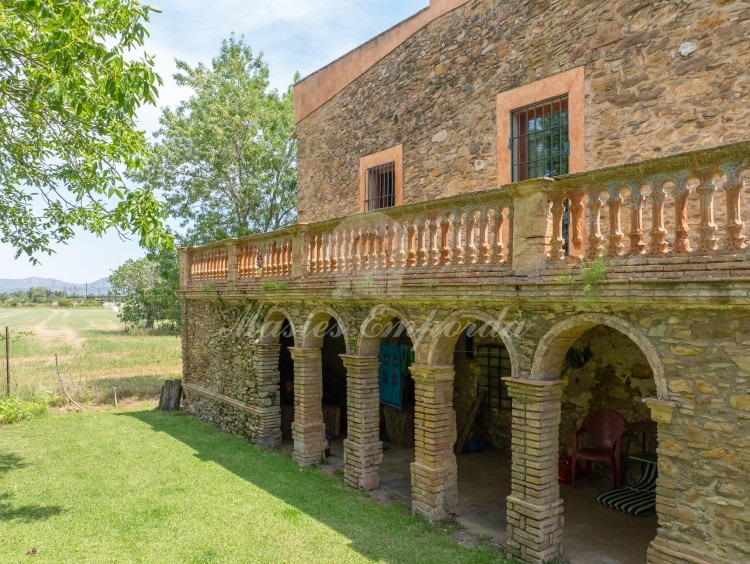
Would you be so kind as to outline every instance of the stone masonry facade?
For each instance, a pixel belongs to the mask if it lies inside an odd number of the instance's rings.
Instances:
[[[744,70],[750,65],[750,6],[744,1],[543,0],[530,2],[472,0],[422,29],[320,108],[299,122],[299,221],[307,223],[359,213],[359,158],[403,143],[404,203],[419,202],[498,186],[498,142],[504,147],[508,139],[497,140],[496,95],[572,68],[585,68],[585,170],[594,169],[745,140],[749,126],[750,79]]]
[[[750,347],[750,303],[722,308],[718,288],[699,291],[683,305],[670,298],[677,293],[689,298],[691,285],[676,282],[643,302],[617,300],[614,289],[605,290],[593,300],[574,295],[565,300],[549,300],[540,290],[531,290],[523,308],[512,302],[487,298],[475,309],[448,300],[382,296],[382,300],[360,299],[299,300],[275,294],[250,302],[228,297],[193,296],[185,301],[188,315],[185,337],[192,354],[185,360],[188,411],[260,444],[279,444],[278,433],[269,442],[266,427],[278,426],[278,402],[263,389],[264,361],[255,349],[267,347],[260,336],[269,311],[284,311],[295,330],[295,370],[312,370],[321,349],[310,349],[304,330],[321,311],[331,312],[347,331],[352,354],[346,356],[350,432],[346,444],[346,483],[369,490],[378,485],[377,470],[382,455],[377,428],[377,359],[372,356],[368,339],[358,338],[375,320],[398,318],[407,323],[416,345],[417,363],[412,372],[417,383],[416,452],[412,466],[413,510],[435,520],[457,511],[456,468],[453,447],[456,429],[452,401],[454,367],[445,365],[435,352],[449,346],[442,328],[458,319],[478,322],[501,319],[509,331],[499,336],[511,352],[517,369],[508,385],[512,398],[513,494],[508,502],[510,540],[537,535],[533,543],[510,545],[526,561],[540,561],[558,553],[562,545],[562,505],[556,479],[563,386],[558,348],[568,348],[593,327],[607,327],[642,351],[654,375],[655,394],[648,404],[658,425],[660,478],[658,492],[659,530],[652,547],[652,561],[678,562],[692,554],[703,561],[742,561],[750,557],[750,515],[745,506],[747,491],[746,469],[750,466]],[[295,458],[305,465],[319,460],[323,451],[320,405],[304,405],[305,399],[320,397],[319,392],[307,392],[294,406],[303,419],[295,433]],[[260,422],[265,416],[271,422],[265,426]]]
[[[346,485],[369,490],[379,487],[382,459],[379,354],[386,331],[401,322],[416,353],[408,378],[412,397],[414,457],[410,469],[412,511],[436,521],[460,511],[455,442],[476,397],[486,391],[479,363],[468,354],[467,329],[489,330],[471,344],[501,346],[506,363],[502,408],[484,411],[477,425],[510,460],[511,492],[505,501],[508,551],[522,561],[540,563],[565,553],[565,509],[557,479],[559,453],[584,415],[599,407],[614,407],[630,421],[649,421],[657,426],[657,530],[645,556],[652,564],[750,562],[750,245],[750,74],[750,5],[744,0],[538,0],[431,0],[431,6],[296,85],[299,151],[299,223],[283,230],[180,250],[180,289],[186,410],[262,446],[276,447],[291,432],[295,460],[304,467],[322,460],[332,413],[341,408]],[[527,94],[534,105],[563,84],[570,89],[570,174],[504,183],[507,138],[498,138],[510,117],[501,104]],[[383,151],[400,156],[399,205],[361,214],[361,163]],[[337,405],[325,405],[335,378]],[[334,351],[328,329],[340,330]]]

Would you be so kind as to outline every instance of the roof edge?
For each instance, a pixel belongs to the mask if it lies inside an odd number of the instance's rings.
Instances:
[[[296,83],[294,87],[295,123],[298,123],[322,106],[352,82],[434,20],[457,8],[466,4],[471,0],[430,0],[430,6],[380,34]]]

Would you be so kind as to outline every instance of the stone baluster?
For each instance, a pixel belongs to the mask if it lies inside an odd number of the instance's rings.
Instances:
[[[431,266],[436,266],[440,264],[440,251],[438,247],[438,228],[439,224],[438,219],[439,216],[434,216],[429,219],[429,257],[428,264]]]
[[[388,259],[387,268],[392,269],[396,267],[397,261],[397,251],[399,243],[399,221],[394,221],[387,226],[388,240]]]
[[[585,256],[585,235],[584,231],[585,209],[584,202],[585,194],[582,192],[573,192],[569,194],[570,210],[569,243],[569,255],[575,257],[581,257]]]
[[[554,194],[551,199],[552,225],[552,234],[550,244],[550,260],[563,260],[565,255],[563,233],[563,215],[565,210],[564,206],[565,194]]]
[[[329,267],[329,272],[334,272],[337,270],[338,258],[338,249],[339,245],[338,238],[338,232],[334,230],[330,232],[329,239],[329,245],[330,249],[328,261]]]
[[[413,267],[417,265],[416,242],[417,227],[416,220],[407,222],[407,263],[409,267]]]
[[[450,221],[450,213],[448,212],[443,215],[440,224],[440,250],[439,265],[446,265],[450,263],[450,248],[449,243]]]
[[[347,390],[347,437],[344,441],[344,470],[345,482],[352,487],[369,490],[377,488],[379,484],[379,467],[382,460],[382,444],[380,440],[380,424],[379,379],[378,375],[379,361],[377,357],[341,355],[346,370]]]
[[[466,213],[462,210],[459,210],[454,213],[454,227],[453,250],[453,264],[458,265],[464,264],[465,257],[464,256],[464,243],[462,239],[462,232],[464,225]]]
[[[645,253],[646,246],[643,240],[643,221],[642,212],[646,197],[640,190],[639,186],[634,184],[631,189],[630,201],[631,215],[631,229],[629,234],[630,244],[630,253],[633,255],[641,255]]]
[[[561,554],[563,535],[563,502],[560,498],[558,479],[559,428],[561,417],[561,402],[564,383],[560,381],[542,381],[504,378],[509,394],[512,398],[512,462],[511,493],[507,498],[507,547],[512,555],[525,562],[544,562]]]
[[[698,251],[705,253],[717,251],[718,246],[718,240],[716,236],[717,227],[714,221],[714,208],[713,201],[716,188],[711,181],[712,173],[708,173],[700,175],[700,183],[697,189],[700,199],[700,208],[701,214],[699,232]]]
[[[286,271],[286,275],[292,275],[294,265],[294,261],[293,257],[294,253],[294,248],[293,241],[290,237],[287,242],[287,260],[286,262],[287,266]]]
[[[688,206],[690,198],[690,189],[687,183],[688,175],[684,174],[677,180],[674,191],[674,248],[671,250],[677,255],[683,255],[692,251],[690,244],[690,226],[688,223]]]
[[[477,210],[472,210],[467,214],[466,233],[466,240],[465,259],[467,264],[476,264],[477,260],[477,250],[475,242],[476,230],[478,222],[477,214]]]
[[[739,168],[735,166],[730,167],[728,166],[725,171],[726,175],[723,187],[726,198],[726,224],[725,249],[734,251],[746,249],[744,229],[741,212],[741,198],[744,185],[742,180],[739,175]]]
[[[507,261],[512,262],[513,253],[514,229],[514,211],[513,207],[509,207],[506,217],[506,221],[508,228],[508,236],[506,244],[506,253]]]
[[[305,466],[317,463],[323,458],[326,444],[322,405],[322,365],[321,350],[317,348],[313,349],[294,347],[290,347],[290,351],[294,365],[294,388],[295,418],[292,428],[294,443],[294,458],[300,465]]]
[[[493,261],[499,264],[505,261],[504,252],[503,230],[505,218],[505,210],[501,204],[494,209],[493,216],[493,243],[494,247],[493,252]]]
[[[358,227],[353,228],[352,242],[352,246],[353,268],[354,271],[360,271],[362,268],[362,230]]]
[[[479,227],[479,249],[478,262],[481,264],[486,264],[490,262],[489,230],[490,215],[489,214],[489,208],[485,207],[480,210]]]
[[[343,259],[341,263],[344,271],[351,272],[353,269],[352,236],[352,229],[348,227],[344,227],[343,232]]]
[[[283,273],[282,258],[282,243],[279,241],[275,241],[272,243],[273,251],[273,276],[279,276]]]
[[[336,250],[336,271],[341,272],[345,270],[346,263],[345,252],[345,230],[339,228],[336,231],[336,239],[337,243]]]
[[[369,253],[370,243],[369,232],[368,228],[361,228],[360,233],[361,266],[363,270],[369,269]]]
[[[604,203],[598,187],[589,192],[587,205],[589,217],[589,233],[587,253],[589,258],[595,258],[604,256],[605,252],[604,245],[604,238],[601,231],[601,211]]]
[[[381,269],[385,270],[388,266],[388,237],[389,239],[388,224],[382,224],[378,226],[378,233],[380,252],[379,261],[379,265]]]
[[[456,424],[452,401],[453,395],[454,367],[450,366],[439,367],[422,365],[412,365],[410,369],[415,385],[415,462],[411,463],[412,498],[412,510],[435,522],[458,512],[457,469],[456,459],[453,449],[456,439]]]
[[[332,251],[333,243],[331,234],[325,231],[322,236],[323,238],[323,253],[322,257],[323,263],[323,272],[330,272],[332,264]]]
[[[261,401],[261,406],[257,407],[258,413],[254,442],[262,446],[279,446],[282,440],[281,433],[281,414],[279,382],[280,378],[278,366],[279,362],[280,344],[256,344],[254,362],[257,379],[257,396]]]
[[[668,243],[666,240],[666,230],[664,226],[664,213],[665,201],[667,193],[664,188],[664,182],[660,180],[656,180],[653,184],[651,196],[652,204],[652,227],[650,231],[650,254],[653,256],[662,256],[668,253]]]
[[[608,186],[609,197],[607,203],[609,210],[609,226],[608,245],[607,256],[614,257],[622,256],[625,252],[624,235],[622,231],[621,218],[621,211],[623,202],[623,198],[621,197],[618,185],[612,185]]]
[[[416,266],[424,266],[427,260],[427,254],[425,242],[425,219],[415,219],[416,227],[416,250],[417,254],[416,261]]]
[[[408,245],[407,241],[408,235],[408,222],[399,222],[397,221],[395,226],[396,228],[397,250],[396,257],[396,268],[405,268],[407,264],[407,255]]]

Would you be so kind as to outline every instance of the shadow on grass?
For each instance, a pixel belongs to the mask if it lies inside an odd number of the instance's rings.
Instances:
[[[301,512],[346,536],[351,542],[350,547],[366,558],[389,562],[411,560],[407,555],[411,554],[416,558],[428,546],[443,552],[441,560],[456,562],[506,562],[499,557],[485,551],[475,552],[462,548],[448,540],[437,528],[425,520],[412,517],[407,509],[396,506],[384,507],[367,495],[345,486],[343,482],[316,470],[301,470],[294,461],[275,452],[261,449],[237,437],[223,433],[211,425],[188,416],[183,412],[142,411],[119,414],[119,416],[133,417],[150,426],[154,431],[166,433],[190,447],[198,459],[216,464],[293,507],[286,510],[290,519]]]
[[[14,506],[11,502],[11,494],[4,493],[0,495],[0,522],[20,521],[29,523],[33,521],[44,520],[64,512],[63,508],[59,506],[42,506],[38,505]],[[0,474],[2,474],[27,467],[28,465],[20,456],[13,454],[0,455]]]
[[[13,454],[2,454],[0,457],[0,474],[14,470],[26,467],[27,465],[22,458],[17,455]]]

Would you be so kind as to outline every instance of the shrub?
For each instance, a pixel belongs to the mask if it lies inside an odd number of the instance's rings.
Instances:
[[[32,401],[24,401],[11,396],[0,399],[0,424],[9,424],[13,423],[46,413],[49,403],[47,399]]]

